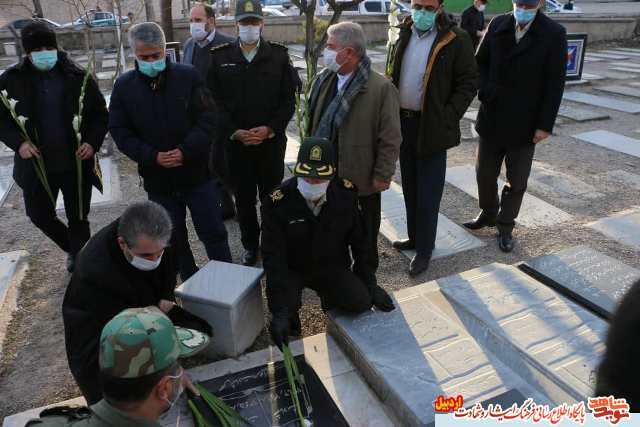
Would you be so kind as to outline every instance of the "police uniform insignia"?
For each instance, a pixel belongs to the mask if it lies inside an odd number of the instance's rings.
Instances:
[[[316,145],[311,148],[310,152],[309,159],[313,161],[322,161],[322,149],[320,146]]]
[[[254,7],[252,2],[251,1],[247,1],[245,4],[244,11],[247,12],[254,12]]]
[[[276,202],[284,198],[284,195],[281,190],[277,189],[270,194],[270,199],[271,197],[272,202]]]
[[[354,188],[354,186],[352,182],[346,179],[343,179],[343,184],[345,188],[350,189]]]

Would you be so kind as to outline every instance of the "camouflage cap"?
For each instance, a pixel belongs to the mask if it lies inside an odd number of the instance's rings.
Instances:
[[[156,307],[151,307],[127,309],[117,315],[104,326],[100,339],[100,346],[99,363],[101,371],[110,376],[118,378],[136,378],[156,373],[173,365],[179,358],[193,355],[207,346],[209,342],[209,337],[203,333],[190,329],[175,327],[169,318]]]

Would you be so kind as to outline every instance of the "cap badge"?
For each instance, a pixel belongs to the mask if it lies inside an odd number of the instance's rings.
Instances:
[[[310,155],[309,159],[312,161],[322,161],[322,149],[320,146],[316,145],[312,147],[310,151]]]
[[[244,11],[247,12],[254,12],[254,7],[252,1],[247,1],[245,4]]]

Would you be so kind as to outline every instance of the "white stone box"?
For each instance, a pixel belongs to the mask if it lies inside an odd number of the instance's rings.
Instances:
[[[210,345],[204,352],[210,357],[237,357],[250,347],[264,327],[264,318],[262,296],[260,282],[263,273],[262,269],[255,268],[217,261],[211,261],[175,290],[175,296],[181,300],[183,308],[204,319],[212,326],[214,335]]]

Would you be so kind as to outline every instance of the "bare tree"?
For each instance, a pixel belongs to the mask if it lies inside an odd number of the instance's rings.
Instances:
[[[92,26],[89,15],[90,7],[90,0],[60,0],[71,7],[78,17],[82,17],[85,23],[83,28],[85,39],[85,50],[88,56],[90,55],[91,57],[90,63],[96,64],[96,49],[94,37],[92,30]]]
[[[146,18],[147,21],[155,21],[155,14],[152,0],[142,0],[144,1],[144,5]]]
[[[163,29],[167,41],[174,41],[173,32],[173,27],[172,4],[172,0],[161,0],[161,25]]]
[[[41,1],[39,0],[33,0],[34,14],[39,17],[42,18],[44,17],[43,9],[42,8]]]

